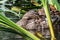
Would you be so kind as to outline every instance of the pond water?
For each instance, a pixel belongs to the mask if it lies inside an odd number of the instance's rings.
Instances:
[[[8,32],[0,31],[0,40],[25,40],[22,38],[20,38],[20,36],[16,34],[10,33]]]

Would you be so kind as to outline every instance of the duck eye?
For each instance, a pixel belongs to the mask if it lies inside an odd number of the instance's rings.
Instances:
[[[31,20],[33,18],[29,18],[26,20]]]

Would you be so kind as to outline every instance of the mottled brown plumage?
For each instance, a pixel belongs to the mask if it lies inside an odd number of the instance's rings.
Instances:
[[[22,19],[17,22],[17,24],[21,26],[27,30],[34,34],[36,34],[36,32],[40,32],[47,38],[48,38],[50,34],[48,25],[46,16],[45,15],[44,9],[42,9],[44,8],[40,9],[36,12],[35,10],[31,10],[27,12],[26,13],[22,18]],[[53,8],[55,7],[51,6],[50,7],[51,16],[54,27],[55,31],[56,29],[56,27],[55,26],[58,19],[59,21],[60,17],[59,19],[60,16],[58,15],[60,12]]]

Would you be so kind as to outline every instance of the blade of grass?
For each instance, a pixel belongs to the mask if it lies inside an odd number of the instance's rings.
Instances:
[[[51,40],[56,40],[54,33],[53,26],[50,13],[48,2],[48,0],[41,0],[42,3],[44,8],[45,12],[48,22],[49,27],[51,34]]]
[[[14,30],[27,36],[33,39],[34,40],[41,40],[35,36],[31,33],[27,31],[21,27],[20,27],[16,24],[10,20],[6,17],[4,16],[0,13],[0,19],[4,21],[6,25],[10,26],[10,28],[14,29]]]
[[[0,19],[0,24],[1,24],[5,26],[7,26],[8,30],[9,28],[14,29],[12,28],[7,25],[6,25],[6,22],[5,22],[4,21]],[[36,34],[41,38],[42,38],[46,40],[45,37],[41,36],[43,35],[39,33]],[[3,22],[4,23],[5,23],[4,25]]]
[[[11,29],[2,27],[0,25],[0,31],[11,32],[9,33],[20,34],[15,31]]]
[[[15,31],[9,28],[0,27],[0,31],[3,31],[12,33],[17,34],[23,36],[24,39],[26,40],[30,39],[28,40],[32,40],[32,39],[23,35],[22,35]]]
[[[2,31],[5,31],[17,34],[22,36],[25,40],[29,40],[27,39],[31,40],[33,39],[29,37],[22,33],[20,33],[15,30],[11,28],[8,27],[11,27],[5,24],[4,25],[4,21],[2,24],[1,20],[2,21],[1,19],[0,24],[1,24],[5,26],[6,26],[6,28],[4,27],[5,28],[0,27],[1,32]],[[7,31],[7,30],[8,30],[9,31]]]

